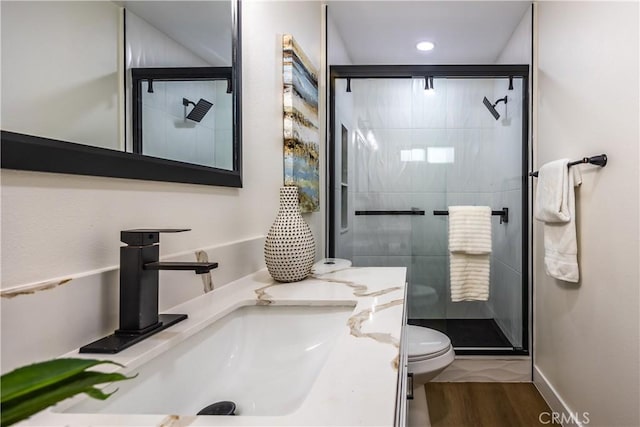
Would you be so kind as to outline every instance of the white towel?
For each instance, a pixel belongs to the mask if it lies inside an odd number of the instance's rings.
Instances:
[[[568,195],[569,189],[568,159],[561,159],[544,164],[540,169],[538,173],[538,181],[534,214],[536,219],[547,223],[568,222],[571,217],[568,204],[569,199]]]
[[[474,300],[487,301],[489,297],[490,257],[491,249],[491,208],[484,206],[449,206],[449,237],[451,298],[453,302]]]
[[[539,169],[536,199],[536,205],[534,211],[536,219],[543,222],[544,244],[545,254],[544,258],[546,271],[549,276],[565,281],[572,282],[579,282],[579,268],[577,258],[577,240],[575,218],[575,188],[582,183],[579,168],[567,168],[568,159],[562,159],[544,165]]]
[[[449,251],[470,254],[486,254],[491,253],[491,208],[486,206],[449,206]]]

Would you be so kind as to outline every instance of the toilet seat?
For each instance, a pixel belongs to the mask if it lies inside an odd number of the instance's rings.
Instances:
[[[412,325],[407,325],[408,357],[409,361],[414,362],[428,360],[446,354],[451,348],[451,343],[449,338],[444,334],[438,331],[424,327]]]

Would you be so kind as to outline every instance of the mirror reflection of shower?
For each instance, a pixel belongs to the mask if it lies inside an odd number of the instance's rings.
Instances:
[[[135,102],[132,116],[134,123],[132,131],[135,152],[150,156],[223,169],[230,170],[233,164],[233,131],[231,117],[232,96],[229,92],[229,79],[228,70],[209,67],[163,69],[157,68],[133,69],[134,92],[132,98]],[[148,91],[152,80],[152,91]]]

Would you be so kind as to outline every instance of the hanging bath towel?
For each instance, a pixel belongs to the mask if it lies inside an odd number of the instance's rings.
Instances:
[[[449,206],[449,236],[451,300],[455,302],[464,301],[487,301],[489,296],[490,261],[491,245],[491,208],[486,206]]]
[[[579,281],[579,268],[577,258],[577,240],[575,218],[575,188],[581,184],[581,175],[578,168],[568,168],[569,159],[562,159],[544,164],[539,170],[534,213],[536,219],[543,222],[544,246],[545,253],[544,258],[546,274],[558,279],[574,283]]]

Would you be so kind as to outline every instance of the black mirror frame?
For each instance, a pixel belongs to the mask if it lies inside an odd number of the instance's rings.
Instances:
[[[233,171],[146,156],[140,154],[108,149],[7,131],[1,131],[1,155],[0,160],[2,169],[12,169],[133,179],[211,185],[242,188],[242,151],[241,86],[241,0],[232,1],[232,59],[233,63],[232,80],[233,116],[234,120],[233,133]]]

